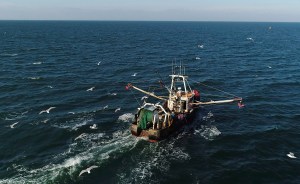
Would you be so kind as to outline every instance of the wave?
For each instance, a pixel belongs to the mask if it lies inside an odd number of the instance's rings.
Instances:
[[[3,119],[7,121],[12,121],[21,119],[27,117],[27,115],[29,111],[24,111],[22,112],[12,112],[7,114],[3,114]]]
[[[1,54],[0,55],[0,56],[4,56],[13,57],[19,55],[16,53],[11,54],[5,53]]]

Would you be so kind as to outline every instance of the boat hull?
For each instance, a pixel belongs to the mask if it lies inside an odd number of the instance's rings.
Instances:
[[[150,142],[156,142],[165,139],[171,135],[177,132],[184,126],[191,123],[193,119],[195,112],[188,114],[180,114],[175,117],[174,117],[173,121],[171,125],[167,127],[159,129],[153,129],[151,128],[143,130],[140,129],[137,124],[136,121],[132,123],[131,127],[130,128],[132,135],[136,136],[137,137],[141,137],[149,141]]]

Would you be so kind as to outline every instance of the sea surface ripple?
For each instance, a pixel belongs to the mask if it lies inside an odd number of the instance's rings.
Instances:
[[[176,22],[42,21],[0,21],[0,153],[0,183],[170,183],[300,183],[300,123],[300,100],[299,96],[300,82],[300,23]],[[129,126],[143,94],[133,91],[126,91],[125,86],[129,81],[146,90],[156,88],[156,93],[162,93],[158,80],[168,84],[171,65],[174,61],[183,63],[186,67],[190,85],[201,92],[202,100],[216,100],[238,96],[243,97],[245,108],[239,109],[236,104],[215,106],[206,106],[199,109],[192,124],[186,127],[178,134],[158,143],[151,143],[131,136]],[[99,166],[88,173],[78,176],[81,171],[93,165]],[[199,84],[198,82],[230,93],[224,93]],[[293,159],[287,157],[288,152],[293,152],[297,158]],[[40,112],[54,106],[49,112]],[[97,128],[91,128],[95,123]]]

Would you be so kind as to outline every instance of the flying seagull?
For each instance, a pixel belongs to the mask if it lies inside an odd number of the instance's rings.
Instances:
[[[248,37],[247,40],[254,41],[254,39],[250,37]]]
[[[95,87],[92,87],[86,90],[87,91],[93,91]]]
[[[90,126],[90,129],[97,129],[97,125],[96,124],[92,124],[94,125]]]
[[[73,140],[81,139],[87,136],[87,134],[85,133],[80,134],[78,137],[77,137]]]
[[[144,100],[148,98],[148,96],[144,96],[140,99],[143,100]]]
[[[101,61],[100,61],[96,64],[99,65],[101,64]]]
[[[41,122],[46,123],[49,121],[49,120],[50,119],[47,119]]]
[[[88,172],[86,173],[90,174],[92,169],[97,168],[99,167],[95,165],[94,165],[90,167],[81,171],[79,175],[80,177],[83,173]]]
[[[295,153],[289,152],[290,153],[286,155],[289,157],[292,158],[298,158],[293,154]]]
[[[18,124],[20,122],[15,122],[17,123],[12,123],[14,124],[10,125],[10,128],[16,128],[14,126]]]
[[[135,77],[137,74],[138,73],[135,73],[132,75],[131,76]]]
[[[57,107],[51,107],[45,110],[43,110],[38,114],[46,113],[44,112],[50,113],[50,109],[51,110],[55,108]]]
[[[121,108],[118,108],[114,111],[116,112],[121,110]]]

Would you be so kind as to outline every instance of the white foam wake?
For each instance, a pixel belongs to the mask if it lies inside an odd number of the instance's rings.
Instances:
[[[120,121],[127,122],[133,121],[134,117],[134,114],[130,113],[126,113],[124,114],[120,116],[119,116],[118,120]]]
[[[178,147],[174,145],[175,141],[174,139],[173,141],[167,142],[163,144],[152,143],[147,145],[143,150],[136,155],[131,158],[137,164],[130,168],[126,168],[124,172],[117,173],[118,178],[121,184],[122,183],[158,183],[160,178],[156,178],[157,171],[161,173],[166,173],[170,169],[171,161],[185,161],[190,159],[189,154],[184,152],[183,148]],[[130,173],[126,173],[129,169]]]
[[[196,135],[200,135],[206,139],[209,140],[213,140],[222,133],[217,129],[217,127],[213,125],[206,126],[208,125],[201,125],[201,129],[197,130],[195,130],[194,134]]]
[[[137,139],[133,138],[128,130],[125,131],[119,131],[115,132],[113,136],[108,139],[106,136],[106,141],[101,142],[97,143],[93,141],[95,137],[99,138],[105,137],[103,133],[100,133],[100,135],[94,134],[88,134],[80,139],[82,142],[81,144],[76,142],[70,144],[70,148],[66,151],[62,153],[57,155],[53,155],[53,158],[49,164],[39,168],[31,169],[22,165],[18,165],[14,164],[7,170],[13,170],[18,171],[16,175],[10,178],[0,180],[0,183],[10,184],[29,183],[59,183],[61,178],[63,177],[70,181],[78,181],[78,176],[80,171],[90,165],[96,165],[100,167],[106,162],[111,159],[116,159],[117,155],[121,155],[124,151],[133,149],[137,143]],[[111,158],[111,154],[115,155]]]
[[[69,121],[62,123],[57,123],[51,126],[58,128],[67,129],[71,131],[76,131],[83,126],[87,125],[88,123],[93,121],[94,119],[93,120],[93,115],[91,114],[86,114],[83,116],[77,117]]]
[[[199,135],[203,137],[208,140],[213,140],[222,133],[217,129],[218,128],[214,125],[211,124],[215,122],[214,116],[212,112],[208,112],[207,115],[202,118],[204,124],[194,130],[194,135]]]

